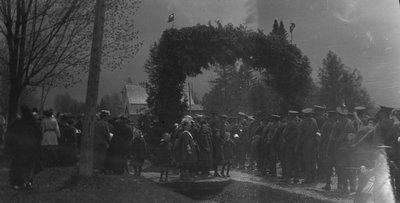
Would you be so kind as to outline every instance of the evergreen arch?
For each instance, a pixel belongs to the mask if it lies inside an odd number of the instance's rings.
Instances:
[[[261,30],[255,31],[249,30],[243,26],[223,25],[217,21],[216,25],[199,25],[177,29],[169,29],[164,31],[159,41],[152,46],[149,58],[145,64],[145,68],[149,78],[147,89],[149,96],[147,101],[152,115],[155,120],[154,127],[166,132],[173,124],[181,119],[187,107],[182,99],[184,82],[188,76],[194,77],[215,64],[226,65],[234,65],[236,61],[240,59],[262,73],[271,87],[281,94],[284,108],[301,108],[303,98],[293,99],[297,96],[302,95],[308,90],[312,81],[310,76],[311,70],[307,57],[303,56],[298,48],[290,44],[281,30],[277,33],[271,32],[268,36]]]

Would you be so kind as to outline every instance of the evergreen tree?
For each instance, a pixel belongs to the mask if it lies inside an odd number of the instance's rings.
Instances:
[[[329,51],[325,59],[323,59],[323,66],[319,69],[318,76],[318,81],[320,86],[319,99],[320,103],[326,105],[330,108],[334,108],[344,104],[351,108],[358,105],[370,106],[371,104],[370,99],[366,90],[362,86],[362,77],[360,73],[357,69],[352,69],[344,65],[339,57],[333,52]]]

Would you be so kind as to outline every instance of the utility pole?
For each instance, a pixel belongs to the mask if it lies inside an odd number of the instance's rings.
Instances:
[[[191,96],[190,84],[188,81],[188,89],[189,103],[189,115],[192,115],[192,111],[191,104],[192,106],[191,101],[192,97]]]
[[[94,133],[96,118],[96,111],[99,88],[99,83],[101,67],[101,62],[102,46],[104,26],[105,16],[105,0],[96,0],[95,13],[92,44],[89,69],[87,91],[85,107],[85,113],[83,125],[82,139],[80,160],[79,167],[79,175],[82,177],[89,177],[93,174],[94,148]]]

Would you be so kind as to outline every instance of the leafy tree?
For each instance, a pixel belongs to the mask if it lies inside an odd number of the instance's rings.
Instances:
[[[54,105],[55,111],[62,113],[70,113],[75,115],[79,115],[83,113],[84,113],[84,103],[82,102],[80,102],[73,98],[67,93],[63,94],[59,94],[55,96]]]
[[[6,52],[0,53],[0,60],[7,65],[7,70],[10,83],[9,88],[9,120],[15,119],[21,94],[28,86],[37,87],[49,82],[53,85],[61,85],[68,86],[80,80],[79,76],[87,70],[93,22],[93,9],[94,1],[68,0],[0,0],[0,34],[5,40]],[[122,0],[109,0],[107,6],[105,44],[103,54],[115,60],[104,60],[112,61],[113,67],[118,67],[123,60],[135,54],[140,43],[137,42],[137,32],[134,26],[132,17],[138,8],[138,1]]]
[[[346,66],[342,62],[340,58],[333,52],[329,51],[325,59],[323,59],[323,66],[319,69],[318,74],[318,82],[320,86],[319,96],[319,100],[321,104],[326,104],[329,108],[333,108],[340,105],[344,104],[351,108],[358,105],[371,106],[370,98],[365,88],[362,87],[362,76],[357,69],[352,69]]]

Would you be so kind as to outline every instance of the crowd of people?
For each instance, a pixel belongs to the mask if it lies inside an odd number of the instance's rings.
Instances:
[[[190,181],[197,178],[218,177],[229,177],[231,168],[254,171],[259,175],[279,178],[290,183],[313,183],[318,180],[325,182],[324,190],[331,190],[331,181],[333,174],[338,178],[337,190],[344,193],[357,192],[360,200],[367,198],[380,188],[391,187],[396,195],[400,187],[398,171],[399,163],[400,110],[382,106],[375,116],[369,118],[364,107],[355,107],[353,113],[343,106],[328,110],[324,107],[316,105],[312,108],[307,108],[300,111],[290,110],[283,115],[268,115],[262,112],[249,116],[241,112],[230,117],[213,113],[209,118],[202,115],[185,116],[180,123],[175,124],[172,131],[161,135],[160,143],[151,153],[156,156],[154,163],[160,170],[160,181],[168,181],[168,174],[171,168],[179,169],[181,179]],[[22,105],[19,118],[8,126],[5,136],[5,152],[13,157],[10,172],[10,182],[15,189],[31,189],[33,175],[44,167],[76,165],[79,154],[80,137],[82,129],[82,119],[60,114],[54,115],[52,111],[47,111],[41,116],[27,107]],[[134,127],[129,119],[124,116],[110,118],[110,112],[104,110],[99,113],[95,126],[94,153],[94,171],[110,174],[123,174],[133,168],[133,173],[140,176],[144,162],[149,150],[142,132]],[[387,177],[377,173],[388,170]],[[371,179],[375,187],[371,189]]]
[[[43,115],[38,115],[37,111],[26,106],[21,106],[19,116],[16,120],[8,125],[5,135],[5,144],[4,153],[12,157],[9,175],[9,180],[14,189],[19,190],[19,189],[28,190],[32,189],[32,181],[35,174],[47,167],[76,166],[80,152],[80,142],[82,134],[82,116],[74,116],[66,114],[54,114],[52,110],[43,111]],[[114,118],[110,118],[110,111],[103,110],[98,114],[95,126],[94,153],[94,162],[93,167],[94,171],[109,174],[121,174],[129,171],[129,167],[131,166],[136,175],[140,175],[146,154],[146,145],[142,133],[133,127],[131,123],[126,116],[121,116]],[[128,165],[128,160],[130,160],[130,165]]]
[[[289,110],[286,115],[267,115],[261,112],[252,117],[240,112],[236,115],[232,116],[212,114],[210,118],[201,115],[184,117],[180,125],[176,124],[170,137],[171,157],[174,166],[178,166],[182,179],[191,179],[201,176],[229,177],[229,172],[232,167],[245,170],[253,170],[262,176],[280,178],[287,182],[307,184],[321,181],[325,182],[324,190],[331,190],[331,179],[335,174],[338,180],[337,191],[347,193],[357,192],[357,199],[361,202],[384,187],[398,195],[400,183],[397,167],[399,163],[400,110],[382,106],[375,116],[369,117],[366,108],[361,106],[354,108],[353,113],[343,106],[328,110],[324,107],[316,105],[312,108],[307,108],[300,111]],[[374,189],[368,188],[373,177]],[[387,175],[379,172],[387,170]],[[281,173],[277,173],[277,169],[281,169]],[[215,172],[210,175],[209,171]]]

